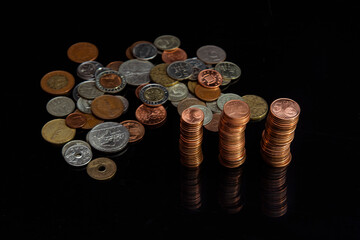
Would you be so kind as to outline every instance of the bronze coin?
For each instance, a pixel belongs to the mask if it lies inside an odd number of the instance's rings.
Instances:
[[[209,102],[217,100],[220,96],[221,94],[221,90],[219,87],[215,88],[209,88],[203,87],[203,86],[198,84],[195,88],[195,95],[200,99]]]
[[[134,120],[126,120],[119,123],[121,124],[127,128],[130,134],[129,141],[130,143],[134,143],[139,141],[144,137],[145,133],[145,129],[143,125],[139,122]]]
[[[219,125],[221,114],[219,113],[214,113],[213,116],[212,120],[207,124],[203,126],[206,128],[206,129],[212,132],[218,132],[219,130]]]
[[[75,112],[68,115],[65,120],[66,125],[71,128],[80,128],[84,126],[86,124],[87,120],[87,119],[83,113],[79,112]]]
[[[180,48],[177,48],[173,50],[164,50],[162,54],[162,59],[164,62],[169,64],[176,61],[183,61],[187,59],[187,55],[185,51],[184,50]]]
[[[98,56],[98,49],[94,44],[87,42],[79,42],[70,46],[67,51],[67,55],[70,60],[77,63],[81,63],[86,61],[95,60]]]
[[[207,88],[218,88],[222,83],[222,78],[221,74],[217,71],[212,69],[203,69],[198,75],[198,83],[204,87]]]
[[[121,77],[119,75],[110,73],[111,74],[106,74],[100,78],[99,82],[102,87],[111,89],[114,88],[115,88],[121,85],[122,81]]]
[[[145,125],[151,126],[160,124],[164,122],[166,120],[167,114],[166,110],[162,105],[157,107],[149,107],[144,104],[141,104],[136,110],[135,115],[137,120],[141,123]]]
[[[89,114],[80,112],[78,109],[74,112],[79,112],[83,114],[86,118],[86,122],[81,128],[86,130],[91,129],[95,126],[99,124],[104,122],[104,120],[102,120],[96,117],[92,114],[91,113]]]
[[[64,95],[68,93],[73,87],[75,83],[75,79],[74,79],[73,75],[68,72],[60,70],[56,70],[48,73],[43,76],[40,82],[41,88],[46,92],[50,94],[57,95]]]
[[[88,164],[86,169],[89,176],[96,180],[108,180],[115,176],[117,169],[116,163],[112,160],[108,158],[103,157],[99,157],[99,158],[94,159]]]
[[[70,128],[65,124],[65,119],[53,119],[46,123],[43,127],[41,131],[42,137],[47,141],[53,144],[57,144],[58,145],[63,144],[71,140],[75,137],[76,131],[76,129]]]
[[[270,105],[270,110],[273,115],[280,119],[288,120],[294,119],[298,117],[300,113],[300,106],[294,100],[287,98],[279,98],[272,102],[271,107]]]
[[[186,109],[182,112],[181,118],[182,120],[189,124],[193,124],[197,125],[201,123],[204,119],[204,114],[202,110],[198,108],[194,107],[190,107]]]
[[[248,105],[248,104],[241,100],[231,100],[227,102],[226,102],[223,109],[225,115],[231,118],[236,119],[242,119],[248,117],[246,116],[250,117],[250,109]]]
[[[120,66],[123,62],[124,61],[115,61],[108,63],[106,66],[106,68],[109,68],[113,70],[118,71]]]
[[[104,95],[97,97],[92,101],[91,106],[91,110],[94,115],[102,119],[108,120],[113,119],[120,117],[123,112],[124,108],[123,104],[120,98],[117,97],[112,95]]]

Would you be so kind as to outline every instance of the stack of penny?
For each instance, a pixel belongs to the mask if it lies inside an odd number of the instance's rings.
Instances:
[[[219,160],[222,165],[229,168],[234,168],[238,167],[243,164],[246,158],[245,141],[245,131],[246,125],[250,119],[250,110],[248,105],[244,101],[240,100],[229,100],[224,106],[223,110],[219,124]]]
[[[276,167],[282,167],[287,166],[290,162],[292,157],[290,150],[290,145],[294,137],[295,131],[299,117],[300,112],[300,108],[298,104],[293,100],[286,98],[279,98],[272,102],[265,126],[265,129],[262,134],[261,144],[261,153],[263,158],[265,162],[271,166]]]
[[[194,107],[186,108],[182,113],[180,121],[180,137],[179,141],[180,159],[181,164],[187,167],[198,167],[203,160],[203,155],[201,146],[203,137],[203,127],[202,129],[204,119],[204,115],[203,111],[198,108]]]

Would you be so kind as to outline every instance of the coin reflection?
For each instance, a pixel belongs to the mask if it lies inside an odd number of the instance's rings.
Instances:
[[[201,192],[200,173],[200,167],[189,168],[187,167],[181,167],[181,184],[180,193],[181,201],[181,205],[184,209],[192,211],[198,211],[202,204]]]

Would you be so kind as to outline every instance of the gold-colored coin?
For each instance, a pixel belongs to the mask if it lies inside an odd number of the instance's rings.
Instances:
[[[188,81],[187,86],[189,90],[192,94],[195,94],[195,89],[197,85],[199,85],[197,81]]]
[[[108,180],[115,176],[117,169],[116,163],[112,160],[108,158],[104,157],[98,157],[100,158],[93,159],[87,166],[87,172],[89,176],[96,180]]]
[[[265,118],[266,115],[268,111],[268,105],[266,101],[262,98],[256,95],[245,95],[241,97],[243,98],[243,100],[247,103],[250,108],[250,120],[255,121],[259,121]]]
[[[179,82],[169,77],[167,73],[167,68],[169,64],[165,63],[163,63],[155,66],[151,69],[149,74],[152,81],[159,84],[164,85],[162,86],[168,87],[172,86],[178,83]]]
[[[63,144],[71,140],[75,137],[76,131],[76,129],[70,128],[66,125],[65,120],[66,119],[53,119],[45,124],[42,129],[41,132],[43,138],[47,141],[54,144]]]

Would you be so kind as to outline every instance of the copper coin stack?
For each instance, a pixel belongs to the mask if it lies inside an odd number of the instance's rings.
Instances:
[[[204,119],[204,115],[203,111],[198,108],[194,107],[186,108],[182,113],[180,121],[180,137],[179,141],[180,159],[181,164],[187,167],[198,167],[203,160],[202,146],[203,132],[203,127],[202,129]]]
[[[265,125],[265,129],[262,133],[262,138],[260,143],[261,147],[261,154],[265,162],[269,165],[275,167],[282,167],[286,166],[290,163],[292,156],[290,150],[290,145],[294,137],[296,127],[299,119],[300,109],[299,105],[293,100],[286,98],[279,98],[272,102],[269,113],[267,117]]]
[[[245,131],[246,125],[250,119],[250,108],[244,101],[240,100],[229,100],[224,106],[223,110],[219,124],[219,160],[222,165],[229,168],[234,168],[238,167],[243,164],[246,158],[245,141]]]

